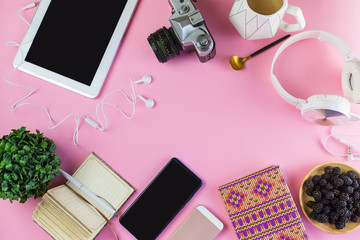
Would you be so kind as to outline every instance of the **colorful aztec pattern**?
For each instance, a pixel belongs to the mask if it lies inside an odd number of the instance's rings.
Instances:
[[[242,178],[219,187],[218,189],[223,200],[238,239],[245,240],[253,239],[256,240],[299,240],[308,239],[308,236],[303,225],[301,218],[292,197],[287,185],[278,166],[272,166]]]

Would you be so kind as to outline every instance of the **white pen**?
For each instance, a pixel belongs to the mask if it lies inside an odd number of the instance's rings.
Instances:
[[[67,180],[68,180],[72,183],[87,195],[95,201],[106,210],[113,215],[116,214],[116,211],[110,206],[105,202],[98,197],[83,185],[70,175],[64,171],[60,169],[61,172]]]

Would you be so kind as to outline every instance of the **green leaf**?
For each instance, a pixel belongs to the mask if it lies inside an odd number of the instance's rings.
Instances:
[[[8,171],[12,171],[13,165],[10,163],[5,165],[5,169],[10,170]]]
[[[11,175],[9,173],[5,173],[4,175],[4,179],[8,181],[11,180]]]
[[[6,193],[4,192],[0,192],[0,198],[1,198],[5,200],[6,198]]]
[[[20,160],[20,166],[24,167],[26,165],[26,161],[22,160]]]
[[[4,150],[5,148],[5,142],[6,141],[2,140],[0,142],[0,150]]]
[[[18,150],[18,147],[14,145],[11,147],[11,152],[14,153]]]
[[[18,175],[17,174],[13,172],[12,175],[12,179],[16,181],[18,179]]]
[[[8,185],[6,181],[4,181],[1,183],[2,191],[5,192],[8,190]]]
[[[20,170],[20,166],[18,164],[14,164],[16,165],[13,165],[13,172],[19,172]]]
[[[46,142],[42,142],[42,147],[45,149],[48,145],[48,143]]]
[[[41,169],[41,165],[39,164],[37,164],[35,168],[36,171],[39,171]]]
[[[11,150],[12,144],[9,142],[8,141],[5,145],[5,150],[6,152],[10,152]]]
[[[4,168],[5,164],[6,165],[5,161],[1,161],[0,164],[0,169]]]

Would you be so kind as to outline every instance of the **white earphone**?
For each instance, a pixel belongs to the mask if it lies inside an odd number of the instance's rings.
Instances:
[[[135,84],[143,83],[148,84],[150,84],[152,80],[151,76],[149,75],[144,75],[142,78],[142,79],[134,81]]]
[[[154,107],[155,103],[156,102],[152,99],[148,99],[144,97],[141,95],[137,95],[138,98],[142,100],[145,104],[145,105],[147,108],[151,108]],[[144,83],[146,84],[150,84],[152,80],[151,76],[149,75],[145,75],[139,80],[133,81],[134,84]]]
[[[146,99],[146,98],[140,95],[137,95],[137,97],[143,101],[144,101],[145,105],[147,108],[151,108],[154,107],[155,103],[154,100],[150,99]]]
[[[334,35],[323,31],[307,31],[295,35],[284,42],[277,51],[274,57],[271,68],[271,78],[274,86],[278,93],[284,100],[300,109],[303,117],[307,120],[316,124],[328,126],[341,125],[349,123],[352,119],[356,120],[360,120],[360,116],[350,112],[350,102],[356,103],[360,103],[360,59],[355,56],[348,47],[341,39]],[[345,98],[337,95],[314,95],[305,100],[295,97],[290,94],[283,88],[274,74],[273,71],[275,63],[280,54],[289,46],[299,41],[313,38],[329,43],[339,50],[344,58],[345,64],[342,75],[342,87]]]

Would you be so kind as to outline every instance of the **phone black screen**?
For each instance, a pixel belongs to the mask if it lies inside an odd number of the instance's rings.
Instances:
[[[168,224],[185,205],[202,185],[202,181],[184,165],[177,159],[173,157],[167,164],[133,203],[120,218],[120,223],[139,240],[150,240],[155,239]]]

